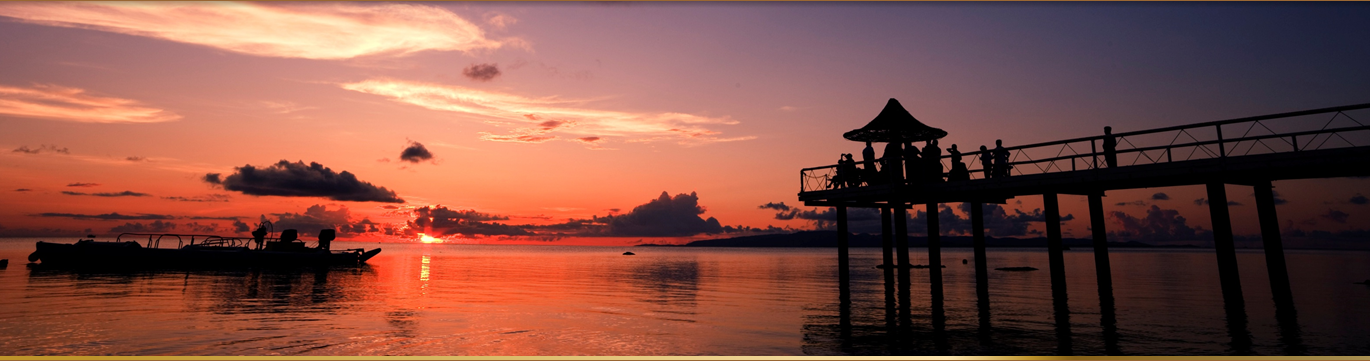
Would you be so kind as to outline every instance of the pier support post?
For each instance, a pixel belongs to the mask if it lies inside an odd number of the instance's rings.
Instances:
[[[897,248],[898,266],[898,290],[901,314],[900,321],[901,327],[907,329],[911,324],[911,283],[909,263],[909,246],[907,230],[907,214],[903,201],[893,202],[894,206],[893,218],[895,231],[894,237]]]
[[[1072,341],[1065,276],[1063,251],[1064,247],[1061,234],[1058,195],[1054,193],[1044,193],[1043,197],[1044,219],[1047,237],[1050,272],[1056,330],[1058,341],[1058,355],[1073,355]]]
[[[846,305],[850,303],[850,281],[849,258],[849,239],[847,209],[845,206],[837,206],[835,210],[837,219],[838,247],[838,266],[840,299],[841,305]]]
[[[1272,296],[1276,307],[1276,316],[1280,331],[1281,341],[1285,346],[1286,355],[1303,355],[1306,351],[1302,344],[1300,328],[1297,321],[1297,313],[1293,300],[1276,212],[1273,187],[1270,181],[1262,181],[1254,184],[1256,202]]]
[[[1277,306],[1292,305],[1292,293],[1286,265],[1275,207],[1272,183],[1268,181],[1263,181],[1254,186],[1258,215],[1272,294]]]
[[[1047,193],[1043,195],[1044,211],[1044,218],[1047,237],[1051,283],[1053,298],[1059,302],[1065,303],[1066,297],[1066,289],[1062,238],[1060,224],[1058,197],[1056,193]]]
[[[927,230],[928,263],[932,307],[936,311],[941,311],[944,306],[943,284],[940,254],[940,229],[937,203],[926,203]],[[934,329],[939,330],[944,328],[945,322],[944,315],[940,312],[934,312],[933,317]]]
[[[907,227],[907,211],[905,210],[903,202],[899,202],[894,208],[893,217],[895,244],[897,247],[898,266],[902,269],[906,269],[910,264],[909,247]]]
[[[1220,182],[1206,183],[1209,205],[1212,221],[1213,235],[1222,290],[1226,306],[1231,310],[1240,310],[1244,315],[1244,306],[1235,251],[1235,247],[1225,189],[1225,185]]]
[[[1099,192],[1088,195],[1088,203],[1090,215],[1098,290],[1101,314],[1100,320],[1104,335],[1105,347],[1105,354],[1112,355],[1119,355],[1118,338],[1116,326],[1116,315],[1111,278],[1111,269],[1108,250],[1106,226],[1102,201],[1103,193]]]
[[[971,203],[971,209],[970,214],[971,220],[976,278],[977,304],[980,313],[981,323],[982,326],[988,326],[989,320],[989,310],[988,277],[985,244],[986,243],[983,222],[983,204],[978,202]]]
[[[882,232],[881,230],[882,250],[882,260],[884,269],[890,269],[894,266],[893,247],[892,220],[892,212],[890,208],[880,208]]]

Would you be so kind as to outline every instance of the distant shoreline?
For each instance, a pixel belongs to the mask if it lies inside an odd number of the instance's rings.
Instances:
[[[682,245],[660,244],[639,244],[638,247],[765,247],[788,248],[837,248],[837,231],[801,231],[796,233],[759,235],[694,241]],[[986,237],[985,246],[989,248],[1047,248],[1046,237],[1027,238],[1023,239]],[[882,248],[882,237],[878,234],[852,234],[849,238],[849,248]],[[1108,242],[1108,248],[1162,248],[1199,249],[1208,248],[1192,245],[1156,245],[1134,241],[1125,242]],[[973,238],[968,236],[942,236],[940,239],[942,248],[973,248]],[[1093,239],[1067,238],[1062,240],[1063,245],[1070,248],[1093,248]],[[910,247],[927,247],[927,238],[923,236],[911,236],[908,243]]]

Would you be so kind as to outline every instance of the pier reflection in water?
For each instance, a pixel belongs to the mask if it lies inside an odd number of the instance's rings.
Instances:
[[[880,248],[852,248],[849,295],[842,297],[833,249],[634,248],[635,256],[621,256],[624,248],[511,246],[379,245],[387,250],[363,268],[107,272],[42,270],[13,265],[0,272],[0,353],[10,355],[914,355],[929,354],[1050,355],[1062,352],[1061,330],[1068,326],[1070,352],[1078,355],[1123,354],[1370,354],[1360,335],[1370,333],[1370,290],[1344,271],[1365,265],[1370,253],[1290,251],[1289,266],[1298,313],[1292,324],[1277,316],[1262,274],[1261,252],[1237,252],[1244,273],[1245,311],[1229,317],[1206,251],[1113,251],[1115,331],[1107,332],[1093,283],[1092,254],[1086,249],[1063,254],[1070,284],[1069,318],[1056,317],[1048,273],[990,271],[987,309],[978,304],[973,255],[970,249],[944,248],[944,302],[940,312],[929,297],[928,269],[908,269],[908,287],[898,287],[899,271],[874,268],[883,261]],[[985,255],[991,265],[1043,267],[1048,257],[1039,249],[991,249]],[[0,239],[0,258],[19,259],[33,243],[11,245]],[[913,264],[926,264],[926,250],[915,248],[910,255]]]

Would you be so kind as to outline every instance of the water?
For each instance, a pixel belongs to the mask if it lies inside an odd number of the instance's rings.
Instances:
[[[1041,271],[1021,272],[990,271],[990,327],[982,330],[976,306],[973,265],[969,249],[944,249],[946,331],[935,332],[932,323],[926,270],[913,270],[909,316],[887,307],[878,249],[852,249],[852,303],[845,309],[840,305],[834,249],[769,249],[435,245],[337,243],[339,247],[382,247],[386,250],[360,268],[269,270],[98,272],[31,269],[23,265],[35,239],[0,239],[0,258],[10,258],[10,267],[0,271],[0,355],[817,355],[942,354],[1101,355],[1114,340],[1119,353],[1131,355],[1223,355],[1232,353],[1335,355],[1370,354],[1370,287],[1351,283],[1370,278],[1370,252],[1289,251],[1288,258],[1298,314],[1296,329],[1279,327],[1260,251],[1238,253],[1245,300],[1246,326],[1232,329],[1225,315],[1212,250],[1112,251],[1118,336],[1104,337],[1090,251],[1067,251],[1069,325],[1058,324],[1052,305],[1046,254],[1043,249],[989,249],[989,267],[1034,266]],[[926,263],[925,249],[913,249],[914,263]]]

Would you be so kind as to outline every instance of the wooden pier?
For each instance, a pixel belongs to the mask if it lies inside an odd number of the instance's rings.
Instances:
[[[866,178],[853,183],[852,165],[833,165],[801,169],[801,190],[797,196],[805,205],[834,207],[837,215],[839,270],[843,304],[849,303],[847,208],[877,208],[881,211],[886,288],[893,288],[894,270],[898,270],[898,290],[907,311],[910,274],[906,209],[926,206],[930,291],[934,329],[944,328],[940,245],[937,213],[939,203],[970,202],[978,302],[982,327],[988,327],[989,297],[982,205],[1025,196],[1042,196],[1051,282],[1058,332],[1063,332],[1059,353],[1070,354],[1068,310],[1058,194],[1087,195],[1103,327],[1110,353],[1117,353],[1113,290],[1102,198],[1110,190],[1193,185],[1205,185],[1211,215],[1217,268],[1234,345],[1251,344],[1245,330],[1245,314],[1225,186],[1231,184],[1253,187],[1270,283],[1281,331],[1298,329],[1276,212],[1272,180],[1370,176],[1370,117],[1370,103],[1053,141],[965,153],[970,180],[947,181],[943,178],[906,180],[900,155],[908,139],[890,140],[884,157],[857,170]],[[878,131],[883,136],[902,131],[894,120],[912,120],[912,126],[946,132],[922,125],[892,99],[883,112],[866,127],[847,134],[853,141],[852,133]],[[1011,175],[985,178],[985,165],[970,170],[984,152],[1010,153]],[[952,169],[952,155],[938,157],[942,170]]]

